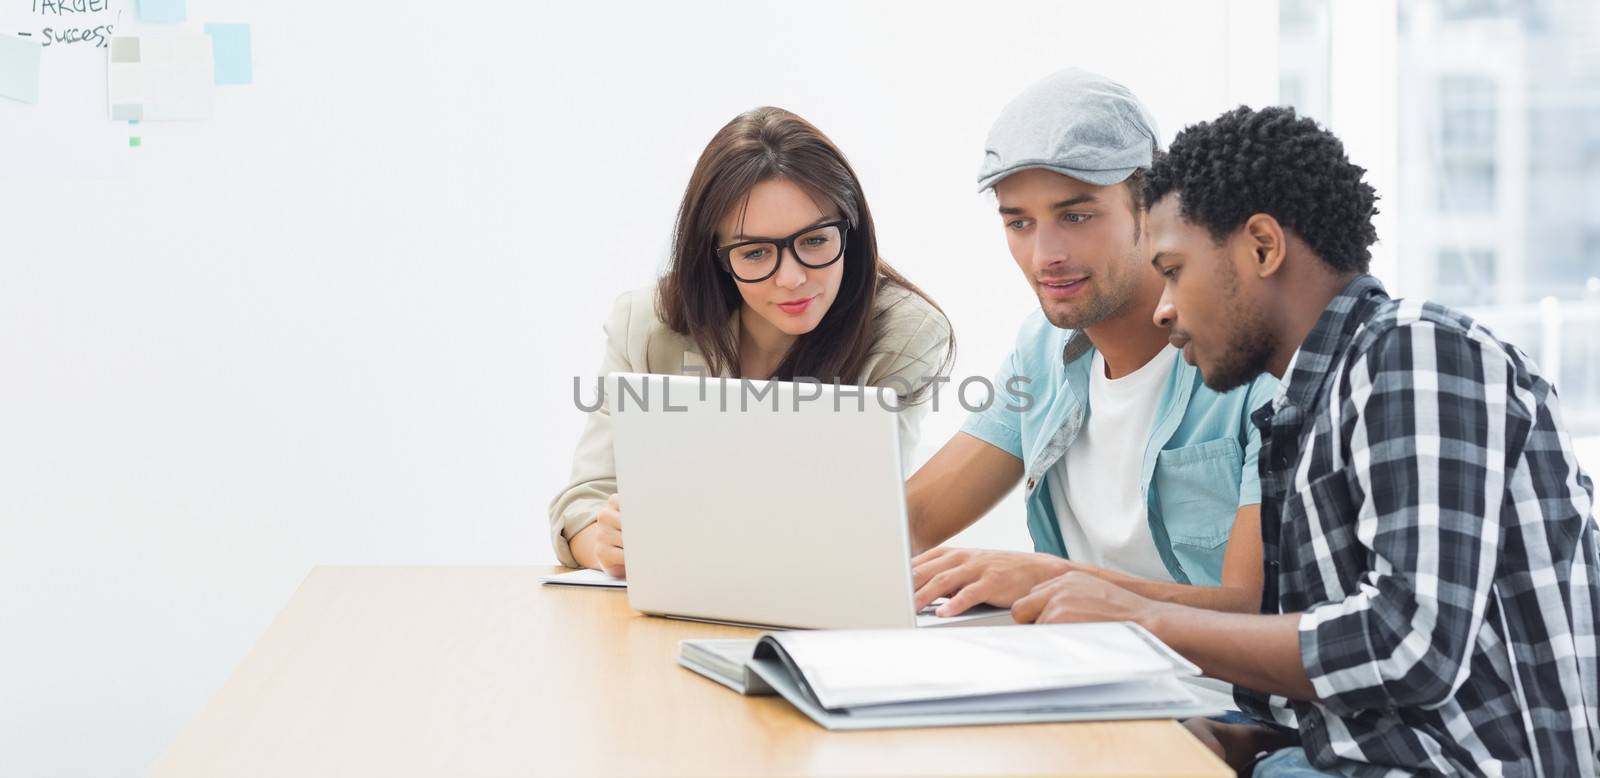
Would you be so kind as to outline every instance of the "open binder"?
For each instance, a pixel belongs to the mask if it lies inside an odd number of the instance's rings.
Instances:
[[[1198,675],[1198,669],[1132,622],[933,630],[825,630],[768,633],[756,641],[683,641],[678,662],[743,694],[778,694],[828,730],[844,730],[1203,716],[1218,713],[1220,709],[1202,702],[1180,679]]]

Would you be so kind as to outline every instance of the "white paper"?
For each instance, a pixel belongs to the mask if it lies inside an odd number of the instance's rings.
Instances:
[[[800,669],[823,707],[834,709],[889,703],[977,696],[1078,687],[1160,677],[1197,674],[1199,670],[1133,625],[1124,623],[1091,624],[885,630],[789,632],[779,638],[787,653]]]
[[[119,120],[135,119],[141,121],[188,121],[210,119],[213,113],[215,88],[212,38],[202,32],[162,30],[113,37],[107,75],[109,118]],[[124,46],[131,54],[123,56]]]
[[[755,639],[696,639],[680,641],[680,653],[687,646],[691,646],[714,661],[718,661],[729,667],[743,668],[751,658],[759,641]]]
[[[850,715],[868,717],[923,715],[1032,712],[1086,710],[1111,710],[1137,708],[1190,706],[1198,703],[1197,697],[1176,678],[1167,677],[1087,687],[1012,693],[954,700],[935,700],[853,707],[847,709]]]
[[[625,579],[621,579],[610,576],[600,571],[591,569],[582,569],[571,572],[545,576],[541,580],[544,584],[612,588],[626,588],[627,584]]]
[[[679,655],[702,667],[722,676],[731,681],[742,683],[746,668],[758,643],[757,639],[695,639],[679,641]]]

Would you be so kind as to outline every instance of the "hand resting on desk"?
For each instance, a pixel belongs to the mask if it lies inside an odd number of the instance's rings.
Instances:
[[[576,534],[571,540],[571,547],[578,562],[585,567],[596,569],[617,578],[626,578],[619,494],[612,494],[607,504],[596,513],[596,521]]]

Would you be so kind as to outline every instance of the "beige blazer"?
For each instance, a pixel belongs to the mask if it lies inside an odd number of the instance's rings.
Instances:
[[[859,383],[871,386],[887,386],[891,378],[897,393],[908,383],[918,393],[944,362],[952,337],[946,318],[924,299],[895,284],[885,284],[876,297],[872,322],[872,341]],[[619,296],[605,325],[606,351],[597,375],[619,372],[685,375],[686,368],[704,371],[707,364],[693,340],[670,330],[657,316],[655,306],[656,289],[652,286]],[[604,406],[590,414],[578,443],[568,484],[556,495],[549,508],[550,536],[558,560],[569,568],[578,566],[567,541],[595,520],[595,514],[617,490],[610,414]],[[908,468],[918,443],[920,425],[927,412],[927,401],[906,407],[898,413],[903,470]]]

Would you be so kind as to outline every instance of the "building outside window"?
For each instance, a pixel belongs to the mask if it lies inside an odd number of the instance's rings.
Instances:
[[[1393,11],[1393,30],[1353,29],[1338,24],[1339,0],[1280,0],[1280,101],[1340,132],[1352,116],[1329,112],[1328,87],[1372,64],[1355,55],[1340,59],[1336,52],[1360,49],[1360,42],[1340,41],[1339,36],[1394,34],[1394,114],[1396,192],[1382,192],[1380,207],[1395,214],[1395,229],[1379,238],[1394,248],[1393,265],[1379,274],[1393,294],[1432,299],[1463,309],[1527,352],[1555,382],[1569,428],[1581,439],[1580,452],[1590,470],[1600,467],[1600,280],[1600,45],[1600,4],[1587,0],[1387,0]]]

